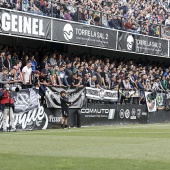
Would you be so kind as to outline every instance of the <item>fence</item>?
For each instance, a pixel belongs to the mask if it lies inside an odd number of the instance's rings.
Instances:
[[[101,88],[81,87],[65,87],[47,86],[46,89],[45,96],[46,100],[47,108],[60,108],[60,91],[65,90],[69,99],[69,101],[73,103],[74,104],[70,107],[73,108],[80,108],[86,105],[86,107],[89,103],[94,104],[105,103],[109,104],[126,103],[128,99],[128,103],[134,104],[138,104],[139,105],[141,100],[145,99],[146,102],[141,103],[146,104],[149,112],[154,112],[158,109],[161,109],[165,107],[169,107],[170,103],[170,93],[169,91],[163,92],[165,91],[146,91],[142,89],[134,90],[123,89],[113,90],[105,89]],[[29,105],[32,110],[33,106],[34,108],[38,106],[37,102],[34,103],[34,99],[38,100],[37,96],[38,98],[39,91],[34,86],[28,85],[31,87],[28,89],[21,89],[22,85],[22,83],[18,84],[13,84],[13,82],[11,85],[11,89],[16,100],[16,108],[19,109],[24,109],[29,110]],[[19,87],[19,92],[15,92],[15,88]],[[0,85],[1,89],[3,87],[4,83],[1,82]],[[137,102],[134,100],[137,99]]]
[[[52,42],[57,42],[66,44],[70,44],[82,46],[111,50],[116,51],[122,51],[126,52],[163,57],[169,57],[169,42],[168,40],[146,35],[138,34],[121,30],[111,29],[97,26],[93,25],[90,26],[86,24],[70,21],[53,18],[46,17],[46,16],[30,14],[28,13],[5,9],[0,8],[0,17],[2,21],[0,28],[0,34],[4,35],[28,38],[30,39],[34,39]],[[167,31],[162,35],[167,36]]]
[[[50,108],[60,108],[60,93],[63,89],[67,92],[69,99],[69,101],[73,103],[74,104],[70,107],[73,108],[80,108],[84,107],[88,108],[88,105],[108,104],[108,105],[124,103],[130,103],[133,105],[141,105],[141,100],[143,101],[142,104],[147,106],[148,110],[148,112],[154,112],[158,110],[156,109],[168,109],[170,105],[170,92],[165,92],[161,91],[155,92],[140,90],[128,90],[124,89],[114,90],[110,90],[98,88],[92,88],[88,87],[82,88],[84,87],[78,88],[73,87],[71,88],[66,88],[58,87],[60,88],[54,87],[47,87],[46,95],[46,99],[47,107]]]

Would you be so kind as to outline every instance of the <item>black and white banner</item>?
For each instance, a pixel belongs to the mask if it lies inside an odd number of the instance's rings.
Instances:
[[[157,38],[146,36],[147,35],[134,34],[127,32],[123,32],[119,31],[118,36],[118,42],[117,49],[120,50],[139,53],[146,54],[161,56],[169,57],[168,56],[168,40]]]
[[[157,104],[156,99],[152,94],[152,92],[145,92],[146,104],[147,104],[148,112],[156,112],[157,110]]]
[[[0,10],[0,32],[6,33],[7,34],[23,36],[29,37],[33,37],[43,39],[51,39],[51,19],[44,17],[39,16],[41,15],[34,15],[27,13],[20,12],[1,9]]]
[[[15,101],[14,106],[14,112],[17,113],[23,112],[27,112],[35,108],[38,108],[40,104],[39,103],[39,94],[37,89],[33,88],[28,88],[30,89],[23,89],[16,93],[17,92],[12,92],[12,97],[13,97]]]
[[[118,99],[118,91],[114,90],[108,90],[96,88],[86,87],[86,96],[88,99],[99,100],[106,100],[117,101]]]
[[[137,89],[136,91],[132,90],[120,89],[119,92],[119,94],[123,95],[123,96],[128,98],[133,97],[140,97],[140,93]]]
[[[57,20],[53,20],[53,40],[56,41],[66,42],[76,44],[80,44],[90,46],[107,48],[112,49],[116,49],[116,45],[117,31],[109,29],[101,28],[89,25],[84,24],[76,23],[65,21]]]
[[[69,88],[56,87],[58,88],[54,87],[47,87],[46,94],[45,96],[46,100],[47,108],[61,108],[60,103],[61,105],[60,98],[60,92],[64,90],[65,91],[66,91],[68,99],[70,100],[68,101],[73,103],[74,104],[69,107],[72,108],[81,108],[83,105],[85,96],[84,91],[84,87],[76,88],[71,88],[67,89]]]

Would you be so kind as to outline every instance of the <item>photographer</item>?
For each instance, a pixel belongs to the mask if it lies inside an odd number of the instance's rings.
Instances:
[[[67,122],[69,115],[69,105],[72,105],[72,103],[68,101],[68,98],[66,96],[66,92],[65,91],[61,91],[60,96],[61,105],[62,113],[61,127],[62,129],[67,128],[67,126],[68,120]]]
[[[7,120],[7,115],[10,114],[9,117],[10,115],[10,121],[12,128],[10,131],[12,132],[16,131],[15,125],[14,123],[14,119],[13,108],[12,108],[14,104],[14,100],[10,95],[10,86],[9,84],[5,84],[3,92],[4,94],[1,100],[0,99],[0,103],[2,106],[3,122],[3,132],[6,132],[7,130],[7,124],[6,126]]]

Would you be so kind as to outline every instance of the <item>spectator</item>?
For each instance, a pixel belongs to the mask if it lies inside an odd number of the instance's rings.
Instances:
[[[8,69],[7,68],[3,68],[2,71],[2,76],[0,77],[0,81],[3,82],[4,80],[5,84],[8,79]]]
[[[59,54],[58,57],[57,63],[59,66],[63,64],[64,64],[64,62],[62,54]]]
[[[100,86],[97,80],[96,76],[93,76],[89,78],[87,84],[88,87],[99,88],[100,88]]]
[[[57,65],[56,56],[55,52],[54,54],[52,54],[50,59],[49,62],[51,65],[52,66]]]
[[[11,58],[11,61],[12,67],[16,65],[16,61],[18,60],[18,56],[16,52],[13,52],[13,54]]]
[[[165,76],[162,76],[161,81],[161,85],[164,91],[166,91],[168,87],[166,86],[168,86],[168,82]]]
[[[41,71],[44,67],[45,68],[46,63],[47,65],[48,56],[46,55],[45,54],[40,65],[40,69]]]
[[[58,65],[54,65],[52,71],[51,69],[52,83],[54,86],[57,86],[61,84],[59,74],[59,70]]]
[[[26,65],[29,58],[28,55],[25,55],[22,60],[22,67],[20,68],[22,68]]]
[[[109,23],[110,27],[116,29],[120,29],[120,27],[119,23],[117,19],[117,16],[114,15],[113,17],[110,17],[110,22]]]
[[[60,65],[59,72],[59,76],[61,81],[59,82],[61,83],[60,86],[69,86],[68,82],[67,81],[66,76],[63,65]]]
[[[162,90],[162,86],[160,80],[160,78],[159,77],[155,77],[155,81],[152,87],[152,90],[157,91],[161,91]]]
[[[73,73],[71,77],[68,78],[68,84],[71,86],[77,87],[78,82],[77,78],[77,74],[75,73]]]
[[[25,88],[29,87],[26,85],[28,84],[32,84],[31,79],[31,75],[32,71],[31,66],[31,62],[29,61],[27,61],[27,63],[25,67],[24,66],[22,70],[22,74],[24,87]]]
[[[113,90],[117,89],[117,87],[118,85],[116,81],[116,78],[113,74],[111,77],[110,85],[110,89],[115,89]]]
[[[90,73],[90,77],[92,77],[94,73],[94,64],[90,64],[88,70],[89,75]]]
[[[41,9],[37,8],[34,2],[34,0],[30,0],[28,4],[28,12],[35,14],[36,14],[42,15],[43,13],[39,10]]]
[[[125,104],[127,103],[130,103],[131,97],[129,94],[129,91],[125,91],[127,90],[131,90],[132,88],[130,84],[130,80],[127,76],[125,79],[125,80],[122,81],[122,85],[121,89],[122,87],[122,92],[123,92],[120,99],[120,104],[122,104],[124,100]]]
[[[95,70],[94,75],[95,75],[100,86],[101,88],[103,84],[103,80],[104,80],[101,75],[101,67],[96,67]]]
[[[85,87],[88,86],[89,86],[89,81],[90,77],[88,73],[86,75],[85,73],[83,84]]]
[[[103,72],[101,72],[101,76],[103,79],[103,83],[104,87],[110,89],[110,81],[108,72],[108,68],[106,65],[103,69]]]
[[[70,17],[70,12],[71,11],[67,10],[64,15],[64,18],[67,20],[72,20],[71,15]]]
[[[81,17],[82,15],[82,8],[80,8],[75,12],[74,16],[73,20],[74,18],[74,21],[80,22],[78,21],[83,21]]]
[[[21,60],[17,60],[16,64],[17,65],[13,67],[15,70],[16,78],[17,80],[22,82],[23,81],[21,69],[22,64]]]
[[[169,27],[170,27],[170,15],[169,15],[165,22],[165,25]]]
[[[46,73],[48,73],[44,70],[42,70],[39,77],[39,82],[40,86],[39,89],[39,94],[41,97],[41,104],[44,104],[45,93],[46,91],[46,86],[50,85],[49,81],[48,83],[47,81],[47,77]]]
[[[46,77],[46,81],[47,83],[51,83],[52,82],[51,71],[50,73],[51,67],[50,63],[48,63],[44,66],[46,67],[42,69],[41,72],[42,72],[46,75],[45,79]]]
[[[71,77],[73,73],[71,69],[71,64],[68,60],[66,63],[65,75],[66,73],[66,78]]]
[[[8,51],[6,54],[6,58],[3,63],[4,67],[8,69],[9,71],[12,67],[11,60],[11,55]]]
[[[34,55],[31,54],[30,57],[31,66],[33,73],[36,69],[37,71],[37,63],[35,59],[34,60]]]
[[[36,70],[33,75],[32,79],[32,83],[34,86],[35,87],[39,89],[40,85],[39,76],[40,76],[40,72],[37,70]]]
[[[3,63],[4,59],[3,56],[3,52],[1,50],[0,55],[0,78],[2,75],[2,71],[4,66]]]
[[[60,6],[57,5],[53,7],[53,17],[58,18],[60,18]]]
[[[83,74],[83,69],[85,69],[81,66],[78,67],[77,75],[78,75],[82,76]]]
[[[81,20],[79,20],[79,22],[87,24],[88,23],[87,10],[82,10],[81,16]]]

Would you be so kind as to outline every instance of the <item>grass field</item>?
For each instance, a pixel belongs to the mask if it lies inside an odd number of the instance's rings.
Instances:
[[[33,131],[14,132],[6,133],[0,133],[0,170],[170,170],[170,124],[155,124],[153,125],[132,125],[97,127],[87,127],[71,129],[64,129]]]

